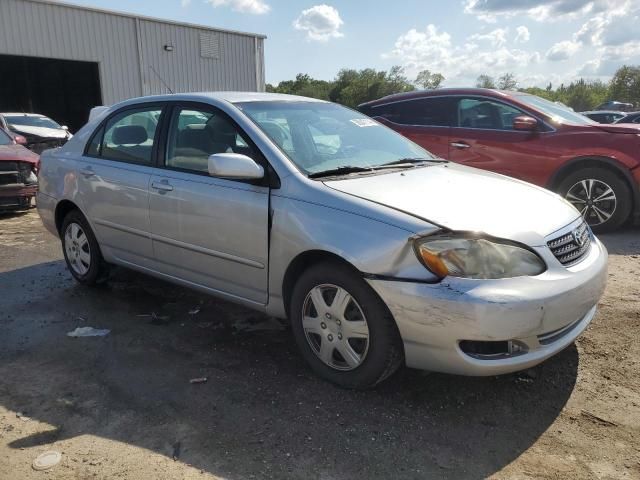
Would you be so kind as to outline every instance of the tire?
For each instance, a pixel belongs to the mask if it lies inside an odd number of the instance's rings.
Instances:
[[[302,355],[317,375],[344,388],[364,389],[373,387],[387,378],[397,370],[404,359],[402,342],[394,320],[387,307],[360,275],[348,266],[335,262],[328,262],[312,266],[304,272],[296,283],[291,297],[290,312],[293,334]],[[342,301],[343,309],[333,303]],[[316,309],[316,301],[321,307]],[[368,338],[364,339],[365,330]]]
[[[63,252],[67,267],[75,279],[83,285],[91,286],[103,283],[108,277],[108,266],[104,261],[96,238],[87,221],[80,211],[72,210],[64,218],[61,230],[61,239]]]
[[[618,228],[628,219],[632,209],[633,194],[626,182],[615,173],[607,169],[596,167],[591,167],[579,170],[569,174],[558,185],[557,192],[575,206],[581,213],[594,232],[600,233],[612,231]],[[604,195],[609,189],[613,194]],[[591,196],[587,193],[591,185]],[[597,202],[598,197],[605,199]]]

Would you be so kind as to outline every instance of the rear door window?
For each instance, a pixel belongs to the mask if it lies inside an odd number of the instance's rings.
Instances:
[[[151,165],[153,148],[155,143],[156,132],[162,111],[162,107],[154,106],[135,109],[128,109],[115,115],[108,120],[106,124],[94,137],[88,147],[87,153],[92,156],[129,163],[144,165]]]
[[[375,116],[382,117],[394,123],[403,125],[416,126],[451,126],[454,115],[454,101],[449,97],[432,97],[398,102],[371,108],[370,115]]]

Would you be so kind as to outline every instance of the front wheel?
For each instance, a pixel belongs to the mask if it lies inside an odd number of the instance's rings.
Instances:
[[[359,275],[347,266],[332,262],[313,266],[303,273],[293,291],[290,310],[293,332],[300,351],[313,370],[322,377],[345,388],[364,388],[373,387],[396,371],[403,359],[402,343],[394,321],[387,307]]]
[[[625,181],[611,171],[602,168],[595,167],[579,170],[570,174],[562,180],[558,187],[558,193],[575,206],[585,220],[595,232],[606,232],[614,230],[622,225],[628,218],[631,212],[632,200],[631,191]]]

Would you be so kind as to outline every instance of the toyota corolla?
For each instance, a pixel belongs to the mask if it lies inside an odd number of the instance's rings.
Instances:
[[[583,332],[593,318],[607,278],[607,252],[574,207],[554,193],[517,180],[442,160],[381,124],[354,111],[332,103],[285,95],[225,92],[148,97],[130,100],[104,110],[63,147],[43,152],[37,205],[45,226],[60,238],[69,271],[80,282],[87,285],[106,280],[110,264],[127,267],[289,320],[302,356],[319,376],[346,387],[369,388],[391,375],[400,365],[462,375],[495,375],[529,368],[561,351]]]

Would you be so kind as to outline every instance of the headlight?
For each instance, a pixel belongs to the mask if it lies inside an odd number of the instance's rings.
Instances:
[[[439,235],[418,239],[415,243],[415,250],[419,259],[428,269],[441,278],[449,276],[478,279],[493,279],[508,278],[520,276],[534,276],[542,273],[547,269],[544,262],[536,253],[508,241],[478,237],[454,236],[445,236]]]

